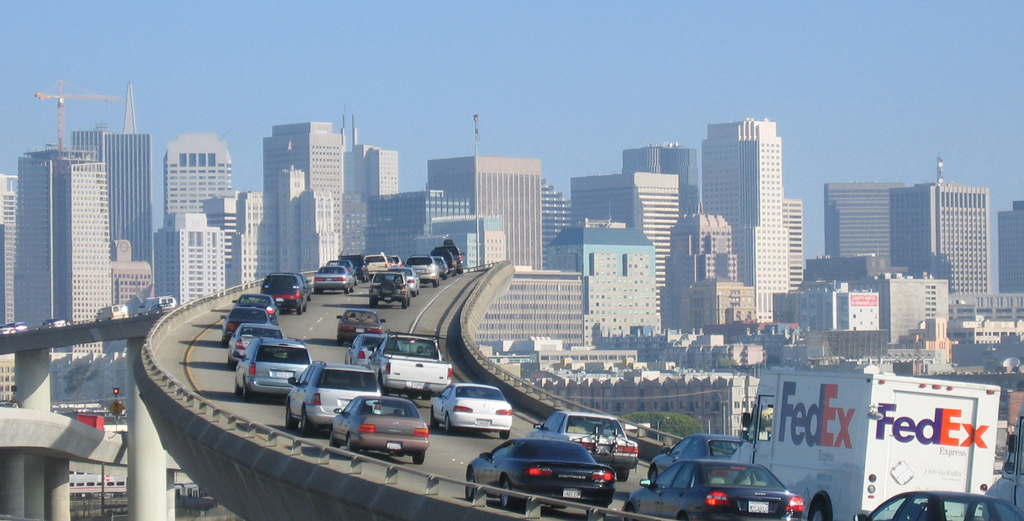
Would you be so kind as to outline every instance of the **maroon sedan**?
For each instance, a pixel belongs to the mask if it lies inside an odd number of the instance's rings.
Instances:
[[[396,456],[410,455],[414,464],[422,464],[425,459],[425,453],[429,446],[429,430],[414,403],[408,399],[396,397],[360,396],[353,400],[343,409],[334,410],[338,415],[333,419],[330,437],[330,446],[335,447],[345,446],[347,450],[354,452],[361,451],[381,452]]]

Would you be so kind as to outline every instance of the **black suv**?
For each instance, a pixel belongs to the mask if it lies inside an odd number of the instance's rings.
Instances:
[[[404,272],[389,272],[378,272],[374,273],[369,292],[369,306],[372,308],[377,307],[378,303],[382,301],[391,303],[400,302],[403,309],[408,308],[411,297]]]
[[[458,249],[453,240],[449,239],[445,239],[443,245],[435,247],[429,254],[433,256],[439,256],[444,257],[448,265],[448,270],[454,274],[463,274],[463,261],[462,254]]]
[[[261,293],[273,296],[278,308],[282,310],[291,310],[300,315],[307,309],[307,302],[311,300],[311,287],[303,274],[295,273],[273,273],[266,276],[262,284]]]
[[[359,254],[351,254],[349,255],[343,255],[339,256],[339,260],[348,260],[352,265],[357,278],[361,282],[368,282],[368,272],[363,255]]]

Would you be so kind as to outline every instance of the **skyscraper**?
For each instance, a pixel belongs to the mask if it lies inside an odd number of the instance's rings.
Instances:
[[[351,172],[346,171],[345,182],[345,191],[362,194],[366,200],[376,197],[399,193],[398,158],[398,152],[371,146],[353,143],[353,151],[344,153],[352,160],[347,163],[353,167]]]
[[[1013,201],[1012,210],[998,212],[998,253],[999,287],[1000,293],[1024,293],[1024,201]]]
[[[0,273],[0,284],[4,292],[4,297],[0,304],[0,315],[5,323],[13,322],[15,310],[14,291],[16,247],[17,176],[0,174],[0,201],[2,212],[0,219],[0,241],[2,241],[2,251]]]
[[[777,134],[775,122],[749,119],[743,121],[708,125],[708,136],[702,143],[703,184],[702,193],[705,213],[722,215],[733,228],[733,250],[737,255],[739,281],[755,289],[759,322],[773,321],[773,294],[788,292],[790,284],[790,233],[783,219],[783,198],[782,140]]]
[[[697,153],[696,149],[680,147],[678,143],[670,143],[659,145],[650,145],[637,149],[628,149],[623,151],[622,174],[628,174],[639,172],[645,172],[657,174],[672,174],[678,176],[679,210],[679,215],[696,214],[700,203],[700,194],[698,182]]]
[[[988,293],[990,285],[989,250],[989,192],[987,188],[972,187],[943,181],[940,177],[937,183],[919,184],[912,187],[895,188],[890,191],[890,247],[893,266],[907,266],[909,274],[919,277],[925,274],[949,281],[949,293]]]
[[[103,128],[87,131],[72,131],[72,147],[78,149],[88,149],[96,152],[98,161],[105,163],[107,172],[111,241],[126,240],[131,243],[134,260],[153,263],[152,246],[152,198],[151,194],[152,172],[152,138],[150,134],[136,134],[132,88],[130,82],[127,89],[124,134],[112,133]],[[115,257],[116,253],[112,253],[111,258]]]
[[[665,284],[665,262],[671,247],[671,232],[679,217],[678,177],[673,174],[657,174],[645,172],[635,172],[627,174],[600,175],[571,178],[571,214],[573,223],[581,223],[584,219],[605,220],[625,223],[626,227],[641,230],[654,245],[656,252],[656,279],[659,289]]]
[[[262,192],[240,192],[232,197],[209,199],[203,203],[208,226],[216,227],[224,231],[225,265],[225,287],[232,287],[261,278],[272,270],[267,266],[260,272],[259,258],[260,238],[263,226],[264,201]]]
[[[16,241],[15,286],[16,320],[37,324],[48,318],[66,318],[77,322],[93,320],[98,309],[111,304],[112,283],[110,259],[109,220],[105,163],[97,162],[94,151],[60,150],[53,148],[30,152],[19,158],[17,217],[19,228]]]
[[[480,216],[500,216],[504,227],[509,258],[514,264],[535,267],[542,266],[541,246],[542,242],[541,209],[541,160],[535,159],[480,156],[432,160],[428,161],[427,190],[443,190],[446,196],[460,196],[469,197],[471,202],[471,213]]]
[[[824,188],[824,200],[825,254],[831,257],[848,257],[860,255],[890,256],[889,231],[889,191],[894,188],[903,188],[905,183],[856,182],[855,183],[825,183]]]
[[[680,329],[684,326],[682,299],[685,291],[696,282],[709,279],[732,280],[737,279],[737,257],[732,251],[732,229],[723,217],[717,215],[697,214],[688,214],[680,217],[671,234],[671,252],[666,263],[666,284],[661,293],[661,305],[662,323],[665,328]]]
[[[276,213],[278,206],[273,201],[280,201],[277,190],[282,186],[279,182],[281,174],[293,168],[304,173],[304,190],[329,192],[333,204],[332,215],[337,218],[330,226],[336,238],[339,251],[344,232],[343,215],[343,196],[345,188],[344,136],[333,132],[333,124],[318,122],[305,122],[272,126],[272,136],[263,138],[263,166],[266,228],[271,238],[278,238],[280,234],[294,234],[298,230],[278,229],[280,219]],[[276,250],[272,239],[267,253],[277,259],[286,253]],[[331,258],[335,258],[339,252],[333,253]]]
[[[431,250],[416,250],[415,239],[431,232],[431,220],[440,217],[466,217],[470,215],[470,198],[465,196],[449,196],[440,190],[408,192],[370,198],[367,203],[366,253],[383,252],[388,255],[396,255],[404,259],[411,255]],[[433,245],[442,244],[440,240]]]
[[[542,206],[541,210],[542,220],[542,250],[543,262],[546,270],[548,265],[546,253],[546,248],[560,231],[571,224],[571,207],[570,200],[564,198],[562,193],[542,179]]]
[[[306,184],[307,175],[301,170],[292,167],[277,174],[276,178],[268,177],[269,184],[265,186],[266,190],[275,194],[274,199],[264,195],[264,230],[275,230],[261,235],[261,248],[274,249],[275,254],[260,260],[259,270],[297,272],[315,270],[329,260],[336,258],[341,247],[334,226],[338,222],[334,217],[335,206],[331,192],[324,190],[312,190]],[[272,213],[277,217],[274,223],[267,222],[267,214]]]
[[[207,199],[218,197],[229,197],[234,194],[231,187],[232,165],[226,144],[214,134],[179,134],[177,140],[170,143],[164,157],[164,214],[185,213],[202,213],[202,203]]]
[[[144,302],[146,298],[153,296],[153,268],[149,262],[133,259],[133,249],[130,241],[124,240],[113,241],[115,255],[111,262],[112,284],[112,303],[129,305],[130,311],[135,311],[130,304],[134,296],[138,302]]]
[[[783,199],[783,221],[788,233],[788,276],[789,282],[788,291],[793,292],[798,289],[803,280],[804,261],[803,248],[804,226],[803,221],[803,207],[802,200],[796,199]]]
[[[205,215],[201,213],[179,213],[165,216],[165,225],[155,235],[155,276],[156,295],[174,295],[180,304],[217,292],[225,288],[225,274],[224,233],[221,229],[208,226]]]

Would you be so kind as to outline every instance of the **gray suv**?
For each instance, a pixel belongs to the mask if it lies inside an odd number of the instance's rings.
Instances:
[[[299,429],[303,436],[309,436],[319,427],[330,425],[335,417],[334,409],[345,408],[350,401],[359,396],[367,395],[380,396],[380,392],[374,372],[366,368],[350,365],[315,362],[297,377],[289,378],[288,382],[292,385],[285,404],[285,425],[287,429]]]
[[[277,395],[282,396],[288,394],[292,386],[287,380],[301,373],[313,362],[304,343],[290,339],[276,339],[256,337],[248,345],[243,359],[238,362],[235,373],[235,394],[250,402],[255,394]]]

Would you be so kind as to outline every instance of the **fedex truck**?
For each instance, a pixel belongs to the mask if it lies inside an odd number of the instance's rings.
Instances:
[[[984,493],[993,479],[999,388],[995,386],[936,380],[879,373],[830,373],[771,369],[760,380],[754,414],[744,413],[745,441],[733,458],[764,465],[772,470],[790,490],[803,496],[810,521],[847,521],[857,514],[869,512],[890,496],[906,491],[931,490]]]
[[[1024,409],[1023,407],[1021,413],[1016,420],[1016,424],[1012,434],[1006,436],[1006,452],[1001,476],[986,494],[1012,502],[1019,507],[1024,508],[1024,464],[1021,459],[1024,447]]]

